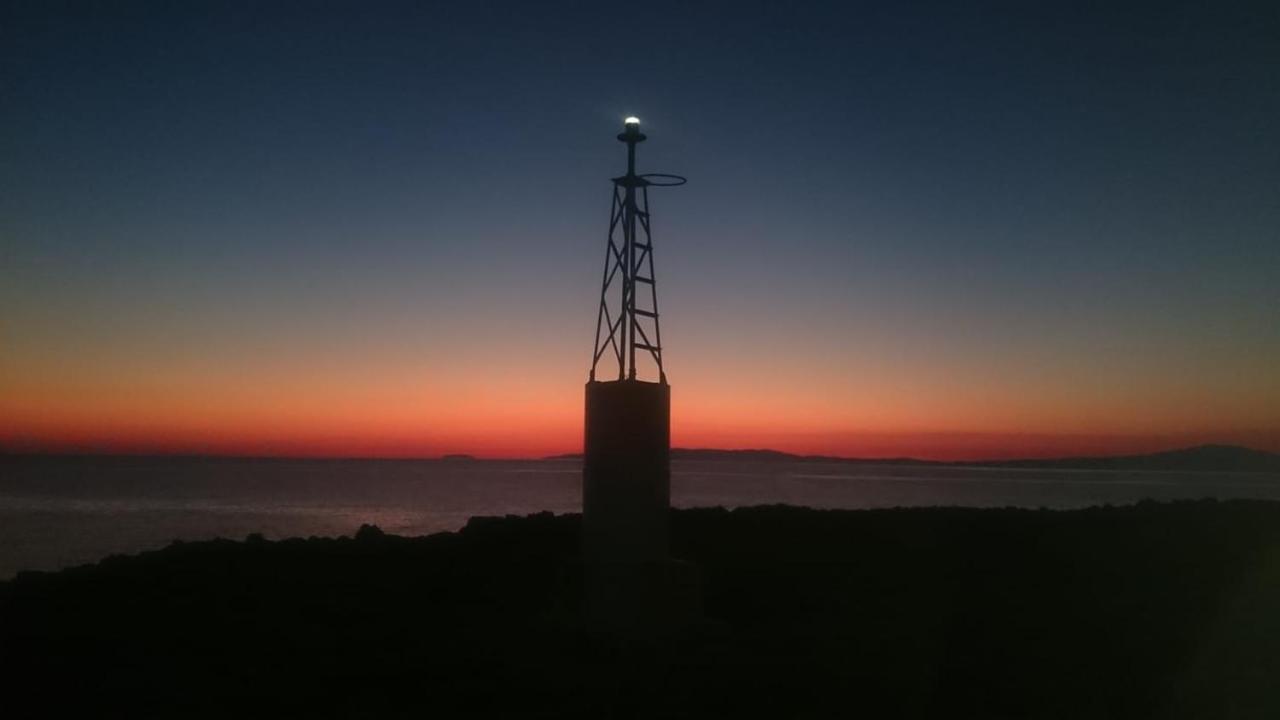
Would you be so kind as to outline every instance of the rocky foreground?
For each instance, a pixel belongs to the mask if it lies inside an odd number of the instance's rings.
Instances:
[[[237,717],[727,717],[1280,717],[1280,503],[1203,501],[1070,511],[935,509],[820,511],[786,507],[673,511],[673,554],[699,569],[704,620],[664,632],[621,637],[583,627],[577,516],[477,519],[457,533],[403,539],[365,527],[355,538],[179,542],[163,550],[49,574],[28,573],[0,586],[0,681],[6,716]]]

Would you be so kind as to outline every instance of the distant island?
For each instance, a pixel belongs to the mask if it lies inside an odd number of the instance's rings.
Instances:
[[[817,462],[868,465],[883,465],[1081,470],[1280,473],[1280,454],[1240,446],[1209,444],[1146,454],[1023,459],[946,461],[901,457],[868,458],[797,454],[768,449],[672,448],[672,460],[697,461],[729,461],[766,463],[785,462]],[[289,457],[242,455],[212,455],[177,453],[143,454],[127,453],[58,453],[17,451],[0,446],[0,458],[20,461],[28,459],[57,458],[86,462],[143,457],[161,457],[173,460],[190,460],[215,463],[244,461],[287,462],[365,461],[395,463],[414,462],[479,463],[497,460],[509,461],[513,458],[485,458],[463,453],[454,453],[433,457],[384,458],[365,456],[333,457]],[[581,453],[567,453],[523,460],[581,460]]]
[[[1088,456],[1036,459],[957,461],[934,461],[907,457],[867,458],[796,454],[767,449],[747,449],[735,450],[696,448],[672,448],[671,457],[676,460],[731,460],[761,462],[826,462],[854,464],[989,467],[1096,470],[1212,472],[1280,472],[1280,455],[1241,446],[1208,444],[1199,446],[1145,454],[1106,456]],[[546,459],[580,459],[582,454],[563,454]]]

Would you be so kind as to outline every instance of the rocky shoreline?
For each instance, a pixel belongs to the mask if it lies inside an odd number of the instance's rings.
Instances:
[[[398,538],[366,526],[355,537],[175,543],[165,549],[52,573],[24,573],[0,586],[0,665],[10,706],[38,708],[41,715],[208,717],[218,716],[419,717],[429,714],[514,717],[866,716],[871,717],[1275,717],[1280,701],[1280,502],[1196,501],[1066,511],[958,508],[826,511],[781,506],[672,511],[672,554],[697,568],[703,619],[640,639],[597,632],[582,622],[578,515],[475,518],[461,532]]]

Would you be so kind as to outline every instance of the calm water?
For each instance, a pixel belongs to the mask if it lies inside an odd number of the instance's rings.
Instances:
[[[350,534],[363,523],[373,523],[392,533],[411,535],[458,529],[473,515],[527,514],[538,511],[576,512],[580,503],[580,465],[578,461],[305,461],[135,458],[99,459],[52,458],[0,458],[0,579],[24,569],[51,569],[95,561],[106,555],[159,548],[176,539],[240,538],[257,531],[270,538]],[[1280,477],[1273,474],[1068,471],[948,467],[944,468],[807,462],[686,461],[673,464],[672,500],[679,507],[784,503],[824,508],[860,508],[943,505],[1066,508],[1186,498],[1256,498],[1280,500]]]

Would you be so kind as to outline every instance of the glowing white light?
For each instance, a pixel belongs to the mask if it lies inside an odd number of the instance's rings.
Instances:
[[[634,116],[630,116],[624,119],[624,125],[636,125],[640,124],[640,120]]]

